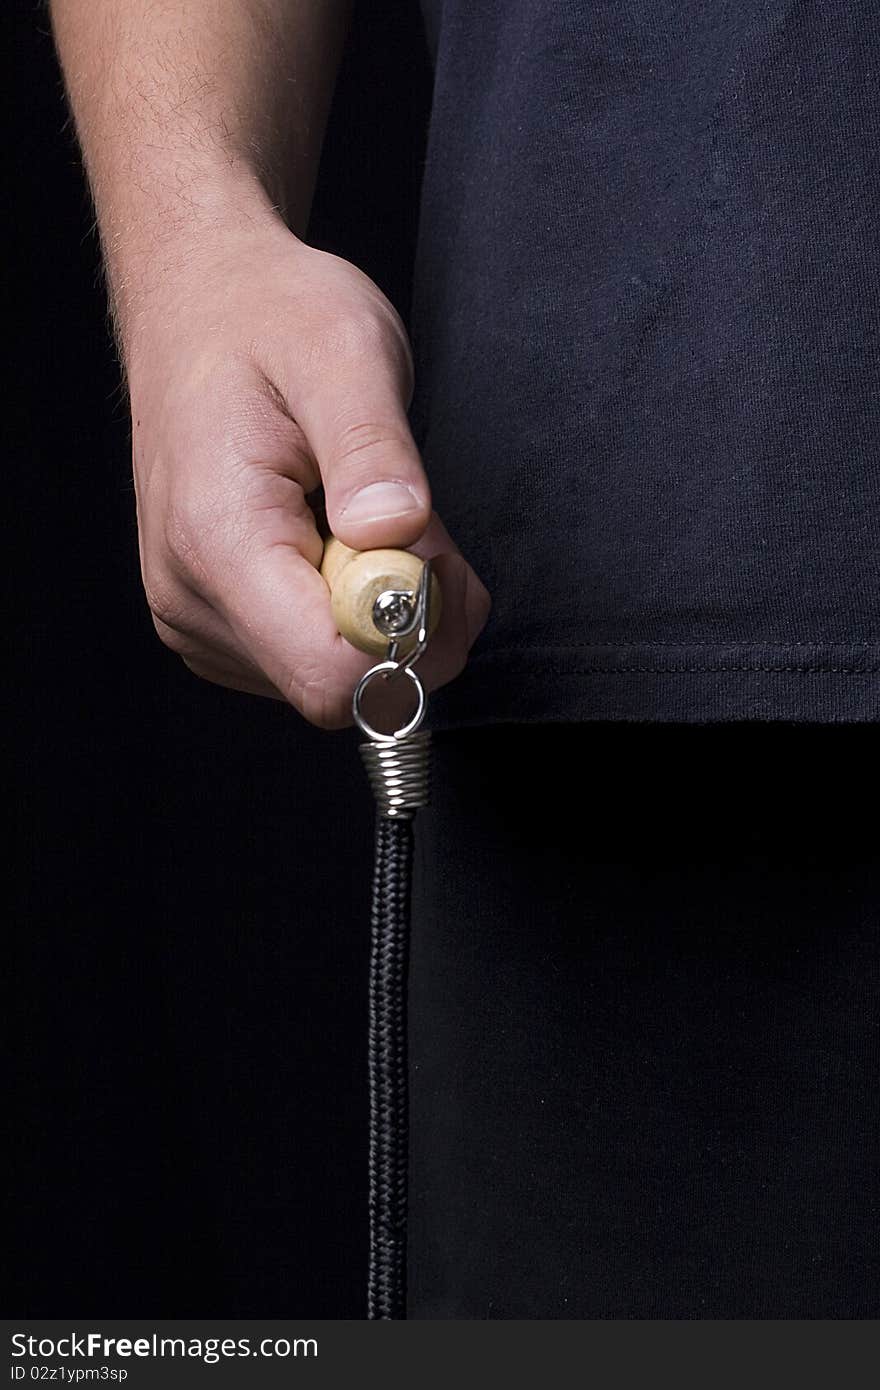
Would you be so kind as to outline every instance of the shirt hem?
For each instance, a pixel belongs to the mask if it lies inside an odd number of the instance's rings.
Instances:
[[[657,644],[493,649],[473,654],[461,675],[431,694],[426,724],[436,731],[500,722],[630,721],[645,722],[708,723],[749,720],[818,723],[880,722],[880,643],[837,644],[800,642],[786,645],[759,644],[722,646]]]

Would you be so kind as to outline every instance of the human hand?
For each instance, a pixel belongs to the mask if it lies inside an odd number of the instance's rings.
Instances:
[[[327,730],[352,724],[351,696],[358,678],[376,661],[342,640],[331,615],[329,589],[318,572],[324,546],[307,496],[323,484],[329,529],[351,548],[401,547],[432,561],[443,592],[442,620],[417,668],[428,691],[459,675],[490,610],[490,597],[431,507],[430,488],[406,418],[414,384],[411,352],[400,317],[375,284],[354,265],[299,241],[280,221],[216,229],[149,276],[123,340],[132,415],[133,462],[143,580],[156,631],[195,674],[224,686],[290,701],[308,721]]]

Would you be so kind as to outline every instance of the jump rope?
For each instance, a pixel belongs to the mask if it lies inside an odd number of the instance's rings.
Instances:
[[[354,691],[352,709],[355,722],[367,739],[358,746],[376,800],[368,1002],[369,1166],[369,1254],[367,1280],[367,1318],[373,1320],[406,1319],[407,1172],[408,1149],[407,978],[414,816],[429,801],[431,733],[422,727],[427,707],[426,691],[415,668],[440,617],[441,590],[430,564],[403,550],[383,549],[357,552],[327,534],[321,572],[330,589],[332,611],[340,633],[357,649],[383,658],[362,676]],[[366,693],[376,682],[411,682],[416,710],[398,730],[382,733],[371,724],[363,711]]]

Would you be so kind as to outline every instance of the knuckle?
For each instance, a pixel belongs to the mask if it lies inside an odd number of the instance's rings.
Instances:
[[[362,455],[371,455],[378,450],[393,451],[397,463],[400,452],[409,448],[410,444],[401,432],[389,424],[371,420],[359,420],[344,425],[341,429],[336,442],[335,454],[337,464],[348,464]]]
[[[173,572],[184,579],[198,593],[212,601],[218,599],[227,568],[248,538],[247,509],[237,484],[224,488],[210,488],[197,493],[192,489],[182,490],[169,503],[165,512],[162,538],[167,560]]]
[[[163,520],[163,543],[167,555],[177,570],[190,574],[199,574],[202,568],[201,555],[205,533],[205,514],[199,515],[199,509],[186,497],[178,497],[169,501]]]
[[[179,633],[184,623],[187,604],[178,584],[164,572],[145,567],[142,578],[145,595],[152,618],[161,638],[166,641],[166,633]]]
[[[336,315],[323,325],[319,337],[319,351],[329,359],[353,362],[360,366],[371,366],[390,363],[403,379],[412,373],[412,355],[406,331],[398,314],[390,303],[382,302],[358,307]]]
[[[246,563],[253,549],[267,543],[267,538],[282,531],[296,501],[294,483],[259,466],[252,451],[241,449],[226,461],[221,474],[200,485],[192,480],[182,480],[166,507],[164,521],[163,544],[175,571],[184,575],[201,594],[215,599],[227,584],[229,567]]]
[[[386,333],[378,319],[372,315],[360,312],[344,314],[336,317],[323,326],[319,339],[321,352],[332,360],[350,361],[372,363],[385,346]]]
[[[189,642],[184,633],[153,613],[152,618],[155,631],[163,645],[175,654],[181,656],[189,649]]]

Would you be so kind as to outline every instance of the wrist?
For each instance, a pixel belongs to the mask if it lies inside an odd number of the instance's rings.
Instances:
[[[127,364],[146,324],[155,311],[161,316],[183,280],[192,282],[212,248],[267,234],[290,233],[285,222],[283,205],[274,200],[267,178],[238,159],[224,164],[195,170],[177,168],[151,185],[140,183],[136,189],[127,185],[99,214],[98,221],[114,333],[123,363]]]

